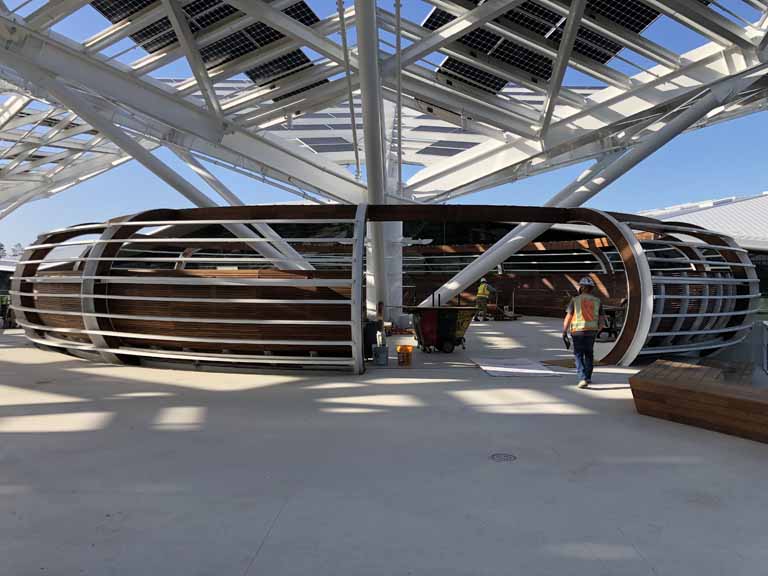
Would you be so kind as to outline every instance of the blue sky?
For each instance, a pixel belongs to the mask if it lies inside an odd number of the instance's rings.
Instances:
[[[768,131],[768,115],[761,113],[681,136],[604,191],[589,204],[593,207],[625,211],[635,211],[718,197],[752,195],[768,189],[768,176],[765,169],[765,149],[764,136]],[[181,196],[135,162],[130,162],[105,174],[83,183],[47,200],[27,204],[0,222],[0,241],[8,247],[16,242],[29,243],[41,232],[54,228],[82,222],[100,221],[118,215],[156,207],[180,207],[190,205]],[[573,179],[584,167],[575,166],[477,194],[460,200],[466,203],[491,204],[540,204]],[[266,203],[292,200],[296,197],[251,179],[216,167],[210,168],[247,202]],[[645,34],[680,53],[704,43],[704,39],[673,23],[661,20]],[[88,7],[76,16],[60,23],[55,29],[79,41],[106,26],[106,21]],[[418,0],[406,0],[403,14],[411,20],[421,21],[428,12],[428,5]],[[159,152],[160,156],[187,178],[207,191],[202,183],[168,152]],[[336,9],[334,0],[308,0],[310,4],[322,18]],[[168,75],[188,75],[188,69],[183,63],[159,72]],[[571,73],[565,82],[583,82],[579,74]],[[616,64],[623,72],[636,73],[630,65]],[[392,1],[381,1],[380,6],[392,10]],[[19,4],[19,0],[6,1],[11,10]],[[743,17],[752,19],[755,13],[742,10]],[[130,61],[140,55],[135,52],[124,57]],[[726,5],[741,8],[741,4],[725,1]]]

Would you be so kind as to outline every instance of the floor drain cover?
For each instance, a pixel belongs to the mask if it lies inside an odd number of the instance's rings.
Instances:
[[[507,453],[495,453],[490,456],[491,460],[495,462],[514,462],[517,458],[515,455]]]

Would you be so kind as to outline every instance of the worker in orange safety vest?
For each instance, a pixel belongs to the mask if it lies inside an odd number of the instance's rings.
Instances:
[[[586,388],[591,384],[594,361],[594,345],[596,337],[605,324],[605,320],[601,300],[593,294],[595,283],[590,277],[583,277],[579,282],[579,294],[570,301],[563,324],[563,337],[567,345],[570,337],[573,343],[573,350],[577,372],[579,377],[578,388]]]

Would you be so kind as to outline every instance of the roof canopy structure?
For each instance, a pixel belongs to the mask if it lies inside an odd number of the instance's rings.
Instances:
[[[375,97],[386,104],[378,112],[385,165],[398,163],[397,103],[403,107],[403,162],[425,166],[399,188],[390,184],[386,193],[394,200],[429,202],[443,201],[562,166],[627,150],[658,135],[660,129],[708,94],[717,93],[717,103],[683,129],[697,128],[762,109],[766,103],[765,56],[766,1],[596,0],[429,0],[434,8],[421,25],[363,0],[337,4],[338,10],[318,15],[305,1],[283,0],[62,0],[4,3],[0,17],[3,40],[0,63],[5,99],[1,111],[0,204],[1,215],[30,200],[46,197],[137,156],[117,140],[116,131],[148,151],[163,145],[193,159],[207,159],[320,201],[358,202],[368,197],[367,185],[343,166],[364,160],[368,141],[363,126],[373,126],[369,111],[360,109],[361,64],[368,55],[353,40],[353,26],[361,39],[360,6],[379,34]],[[681,55],[643,35],[657,19],[671,19],[702,37],[701,47]],[[50,30],[58,23],[95,9],[112,24],[80,43]],[[190,78],[170,80],[157,75],[162,68],[182,59],[189,64]],[[563,86],[567,69],[578,71],[585,85]],[[108,123],[108,131],[94,124]]]
[[[0,3],[0,78],[6,98],[0,110],[0,219],[27,201],[44,198],[134,158],[199,207],[219,204],[151,153],[162,146],[178,154],[229,205],[243,202],[205,166],[211,163],[240,172],[320,203],[442,202],[585,160],[597,161],[577,181],[541,204],[568,207],[582,204],[679,134],[764,109],[768,92],[768,0],[427,0],[433,8],[421,24],[402,17],[399,0],[392,13],[374,0],[311,2],[288,0],[20,0]],[[701,38],[698,47],[682,55],[647,35],[647,28],[663,18]],[[95,10],[111,23],[81,42],[52,31],[52,27]],[[182,61],[190,72],[189,78],[168,79],[163,69]],[[403,163],[423,166],[403,183]],[[534,226],[518,239],[524,243],[542,231]],[[329,13],[318,13],[311,7],[323,4]],[[381,245],[383,239],[373,234],[372,245]]]

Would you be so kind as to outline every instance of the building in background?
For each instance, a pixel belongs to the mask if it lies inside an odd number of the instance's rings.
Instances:
[[[760,279],[761,301],[761,314],[768,314],[768,191],[755,196],[733,197],[683,204],[666,208],[642,212],[642,216],[648,216],[667,222],[685,222],[723,233],[735,239],[743,249],[747,249],[752,262]]]

